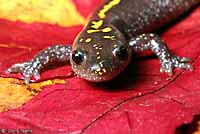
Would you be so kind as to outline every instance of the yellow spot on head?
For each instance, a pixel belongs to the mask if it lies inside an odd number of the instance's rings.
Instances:
[[[95,71],[100,72],[102,70],[99,68]]]
[[[103,24],[103,20],[98,20],[100,21],[92,21],[92,25],[93,24],[91,27],[95,29],[99,29]]]
[[[102,72],[98,72],[99,75],[103,75],[103,73]]]
[[[88,38],[84,41],[87,43],[91,42],[93,40],[90,38]]]
[[[83,41],[82,37],[79,41],[79,42],[83,42]]]
[[[106,13],[107,12],[116,5],[118,5],[119,4],[121,0],[113,0],[108,3],[109,4],[104,5],[103,9],[100,10],[98,14],[99,18],[103,19],[104,18],[107,16],[105,15]]]
[[[114,40],[115,36],[103,36],[104,39],[109,39]]]
[[[118,46],[116,44],[112,47],[116,48]]]
[[[91,29],[87,30],[87,33],[90,33],[88,34],[93,33],[100,32],[101,31],[105,33],[112,31],[112,28],[110,27],[105,27],[107,28],[99,29]]]
[[[98,52],[95,54],[99,55],[101,53]]]
[[[105,74],[107,72],[105,68],[102,69],[102,70]]]
[[[101,31],[99,30],[95,30],[89,29],[91,30],[87,30],[87,33],[93,33]]]
[[[94,44],[93,47],[97,47],[97,44]]]
[[[102,32],[108,32],[112,31],[112,28],[108,27],[107,27],[103,29],[102,28]]]
[[[101,62],[99,63],[100,67],[103,67],[103,63]]]
[[[99,56],[97,57],[98,61],[101,57]]]

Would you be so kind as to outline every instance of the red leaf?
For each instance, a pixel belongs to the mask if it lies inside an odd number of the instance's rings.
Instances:
[[[42,92],[20,108],[6,112],[0,114],[0,128],[25,129],[31,129],[34,134],[56,134],[67,133],[78,134],[84,132],[88,134],[125,134],[129,133],[142,134],[171,134],[175,133],[176,128],[191,121],[194,115],[200,113],[200,56],[200,37],[200,8],[193,12],[185,19],[168,30],[163,36],[169,47],[173,52],[181,56],[186,56],[193,59],[194,72],[176,69],[174,76],[169,78],[165,75],[159,73],[159,69],[160,65],[158,59],[146,59],[142,57],[136,58],[134,63],[117,79],[107,83],[101,84],[97,84],[91,83],[76,77],[70,77],[66,78],[66,85],[57,85],[45,87]],[[14,24],[13,36],[7,36],[6,29],[11,23],[1,21],[0,29],[5,29],[0,34],[2,43],[14,42],[22,46],[26,44],[32,51],[23,47],[15,47],[1,48],[0,70],[2,75],[5,69],[11,64],[29,59],[39,50],[46,47],[48,44],[65,42],[63,34],[69,35],[74,34],[65,40],[70,43],[80,28],[60,28],[55,26],[38,25],[44,28],[41,32],[39,28],[36,33],[41,33],[35,37],[35,30],[27,33],[26,28],[37,27],[35,24],[22,27],[21,23]],[[53,70],[49,70],[43,74],[43,79],[50,78],[57,76],[66,76],[71,71],[70,67],[63,67]],[[59,34],[53,33],[58,30]],[[50,38],[54,36],[55,34],[55,38]],[[52,75],[54,71],[56,74]]]
[[[93,5],[97,5],[103,2],[103,0],[91,0],[83,1],[77,0],[73,0],[74,4],[75,3],[78,10],[83,16],[87,17],[89,13],[90,15],[91,11],[95,10],[96,6]]]

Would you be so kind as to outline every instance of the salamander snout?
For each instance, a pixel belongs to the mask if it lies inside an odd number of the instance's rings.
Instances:
[[[80,77],[89,81],[96,82],[101,82],[110,80],[117,76],[121,71],[123,71],[129,62],[131,58],[131,51],[127,48],[121,45],[118,46],[114,48],[105,49],[104,51],[96,52],[89,52],[85,49],[77,49],[72,52],[71,57],[70,59],[73,71]]]
[[[101,70],[101,68],[99,64],[95,64],[90,67],[91,71],[95,72],[99,72],[97,71]]]

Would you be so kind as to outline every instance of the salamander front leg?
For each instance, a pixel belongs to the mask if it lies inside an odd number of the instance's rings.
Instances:
[[[192,65],[191,65],[186,62],[190,62],[190,59],[188,58],[182,57],[182,58],[176,55],[171,54],[166,45],[161,38],[157,35],[149,33],[150,34],[143,34],[129,40],[129,46],[132,47],[133,51],[139,52],[150,49],[151,50],[157,55],[160,60],[161,64],[161,68],[160,70],[161,72],[165,72],[172,76],[173,73],[173,69],[174,67],[187,69],[189,70],[193,70]]]
[[[24,80],[25,84],[29,84],[31,78],[33,77],[38,80],[39,78],[40,80],[40,75],[41,69],[47,66],[48,66],[48,64],[56,61],[61,62],[69,61],[71,50],[71,46],[67,46],[57,45],[56,46],[52,46],[47,48],[40,52],[31,60],[27,62],[15,64],[11,66],[11,67],[7,69],[7,73],[22,73],[24,77]]]

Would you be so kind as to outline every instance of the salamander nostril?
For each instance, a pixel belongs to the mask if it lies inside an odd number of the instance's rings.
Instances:
[[[102,69],[100,67],[98,64],[94,64],[94,65],[90,67],[91,71],[95,71],[94,72]]]
[[[90,66],[91,71],[99,76],[106,76],[104,75],[108,73],[107,72],[106,68],[102,67],[98,64],[94,64],[91,68]]]

